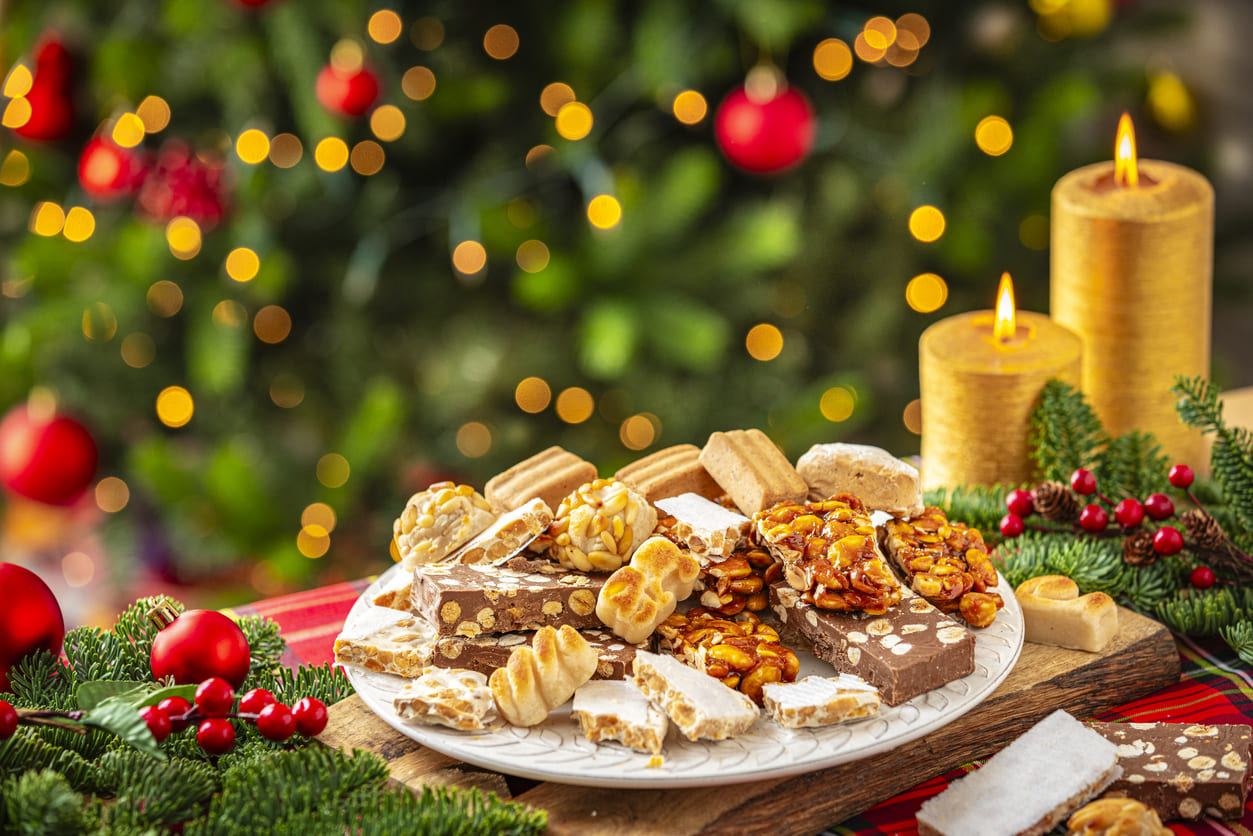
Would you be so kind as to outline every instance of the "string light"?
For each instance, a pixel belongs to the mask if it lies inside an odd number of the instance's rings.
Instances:
[[[917,208],[911,213],[909,220],[909,230],[913,237],[922,242],[932,242],[939,239],[943,235],[946,225],[945,217],[939,209],[930,205],[925,205]]]
[[[167,102],[159,96],[151,95],[145,98],[136,109],[136,114],[142,122],[145,131],[150,134],[160,132],[168,126],[171,116],[171,109]]]
[[[131,148],[137,146],[143,139],[146,132],[144,124],[140,117],[134,113],[124,113],[116,120],[111,135],[115,144],[123,148]]]
[[[31,173],[29,159],[23,152],[13,149],[7,154],[0,166],[0,185],[15,187],[25,184],[29,179]]]
[[[314,525],[303,526],[297,535],[296,542],[298,551],[305,557],[311,559],[317,559],[323,557],[330,549],[330,540],[328,532],[322,526],[314,524]]]
[[[912,42],[911,49],[921,49],[929,40],[931,31],[929,23],[922,15],[915,13],[907,13],[897,18],[896,25],[898,42],[903,40],[903,35],[908,34]]]
[[[290,409],[299,406],[303,401],[305,393],[303,383],[292,374],[280,373],[272,380],[269,391],[270,397],[273,403],[281,408]]]
[[[866,34],[863,30],[855,37],[853,49],[858,58],[867,63],[875,63],[883,59],[886,54],[886,49],[873,47],[867,40]]]
[[[1003,117],[996,115],[989,115],[980,120],[975,130],[975,137],[976,143],[980,150],[991,156],[1000,156],[1009,151],[1013,141],[1013,134],[1011,126]]]
[[[537,273],[546,268],[550,260],[550,250],[544,242],[534,239],[530,239],[520,244],[516,252],[516,261],[520,269],[528,273]]]
[[[485,425],[479,422],[467,422],[458,429],[455,442],[459,451],[468,458],[479,458],[489,453],[492,443],[492,435],[490,429]]]
[[[634,451],[642,450],[653,444],[657,436],[657,428],[654,424],[655,416],[644,413],[629,417],[620,424],[619,431],[619,438],[624,447]]]
[[[324,502],[315,502],[305,507],[302,512],[301,519],[302,528],[315,525],[320,527],[328,534],[334,530],[337,522],[337,516],[334,510]]]
[[[371,176],[381,170],[385,161],[385,153],[380,145],[372,140],[365,140],[356,144],[351,151],[350,158],[351,167],[357,173],[364,176]]]
[[[490,57],[497,60],[505,60],[512,57],[517,51],[520,43],[518,34],[514,28],[506,24],[497,24],[488,29],[484,36],[483,45],[485,50]]]
[[[381,141],[390,142],[399,139],[404,133],[406,126],[406,120],[404,114],[398,107],[388,104],[376,108],[370,116],[370,128],[375,137]]]
[[[482,271],[486,267],[487,253],[482,244],[473,240],[467,240],[459,243],[454,249],[452,255],[452,262],[455,269],[464,275],[473,275]]]
[[[905,295],[907,303],[912,310],[921,313],[930,313],[936,311],[945,304],[948,294],[948,288],[944,279],[935,273],[922,273],[911,279],[907,285]]]
[[[226,299],[220,301],[214,306],[211,318],[215,325],[226,328],[237,328],[243,325],[247,320],[247,311],[239,301]]]
[[[349,155],[349,150],[346,142],[338,137],[328,137],[323,139],[315,146],[314,159],[319,168],[327,172],[335,172],[341,170],[348,163]]]
[[[155,342],[148,334],[141,332],[132,332],[121,341],[120,352],[124,363],[133,368],[144,368],[151,364],[155,357],[156,349]]]
[[[130,491],[126,482],[117,477],[110,476],[102,479],[97,483],[94,492],[95,500],[98,508],[105,513],[116,513],[122,510],[128,505],[130,497]]]
[[[909,432],[916,435],[921,435],[922,431],[922,420],[921,399],[914,399],[907,405],[903,411],[902,417],[904,425]]]
[[[369,36],[376,42],[382,44],[389,44],[398,39],[403,29],[403,25],[400,17],[395,11],[388,9],[383,9],[374,13],[369,19],[367,29]]]
[[[316,475],[319,482],[327,488],[338,488],[346,484],[350,476],[351,469],[348,460],[343,456],[337,453],[327,453],[318,460],[316,467]]]
[[[422,101],[429,97],[434,91],[436,87],[436,77],[431,70],[423,66],[415,66],[407,70],[402,77],[401,88],[405,95],[414,101]]]
[[[249,129],[242,132],[236,141],[235,150],[241,161],[247,164],[257,164],[266,160],[270,152],[270,139],[264,132],[258,129]]]
[[[87,307],[83,313],[81,323],[82,333],[87,340],[95,342],[108,342],[115,336],[118,328],[118,320],[110,306],[103,302],[98,301]]]
[[[540,105],[545,114],[551,117],[556,117],[562,106],[577,99],[576,94],[570,86],[562,82],[553,82],[544,87],[540,95]]]
[[[25,96],[33,88],[33,73],[20,61],[15,63],[5,78],[2,91],[4,96],[11,99]]]
[[[554,151],[552,146],[545,144],[533,146],[528,152],[525,159],[525,163],[528,168],[534,168],[540,164],[542,160]]]
[[[89,555],[81,551],[73,551],[61,557],[62,572],[69,587],[78,588],[88,585],[95,576],[95,562]]]
[[[558,134],[568,140],[575,141],[583,139],[590,133],[594,123],[593,113],[587,105],[577,101],[573,101],[562,106],[558,112],[555,121]]]
[[[594,411],[595,405],[594,399],[588,391],[580,387],[569,387],[559,394],[556,403],[556,411],[559,418],[565,423],[574,424],[582,423],[590,418]]]
[[[887,17],[877,16],[868,20],[863,29],[863,35],[868,46],[872,49],[878,51],[885,51],[896,42],[897,31],[894,22]]]
[[[86,241],[94,234],[96,223],[93,213],[84,207],[77,206],[69,209],[66,215],[62,232],[66,239],[72,242],[79,243]]]
[[[32,109],[28,100],[23,95],[10,100],[6,106],[3,115],[0,119],[0,125],[6,128],[15,129],[22,127],[28,122],[32,114]]]
[[[146,295],[146,301],[151,311],[158,316],[168,318],[177,314],[181,309],[184,298],[180,287],[173,282],[166,280],[159,280],[150,286]]]
[[[442,44],[445,36],[445,28],[441,21],[434,17],[426,16],[415,21],[410,30],[410,38],[415,47],[424,51],[432,51]]]
[[[270,141],[269,156],[271,163],[280,168],[287,169],[295,166],[301,159],[303,155],[303,145],[298,137],[290,133],[280,133]]]
[[[245,247],[233,249],[228,255],[225,262],[225,268],[228,276],[233,280],[241,283],[251,281],[259,273],[260,261],[259,256],[252,249]]]
[[[52,237],[61,233],[65,222],[65,214],[63,208],[58,204],[48,201],[43,201],[35,205],[32,211],[30,229],[35,234],[46,237]]]
[[[833,423],[843,422],[852,416],[856,401],[854,391],[846,387],[837,386],[828,389],[822,394],[819,404],[820,411],[825,419]]]
[[[195,257],[200,251],[203,239],[199,225],[191,218],[184,216],[179,216],[170,220],[166,227],[166,235],[167,243],[172,254],[180,260],[189,260]]]
[[[183,387],[174,385],[167,387],[160,392],[156,400],[156,410],[158,418],[164,425],[173,428],[179,428],[185,426],[192,419],[194,412],[194,401],[188,390]]]
[[[750,356],[759,361],[766,362],[774,359],[782,352],[784,340],[781,332],[776,326],[766,323],[762,323],[752,327],[747,334],[745,341],[746,348]]]
[[[515,392],[515,402],[522,411],[532,414],[541,412],[548,407],[552,398],[551,388],[547,382],[540,377],[526,377],[516,385]]]

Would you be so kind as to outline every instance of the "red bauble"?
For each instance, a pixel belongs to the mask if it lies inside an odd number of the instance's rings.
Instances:
[[[366,113],[376,101],[380,91],[380,86],[378,78],[373,71],[365,67],[354,70],[342,70],[329,63],[322,69],[317,77],[315,90],[317,98],[324,108],[336,115],[350,117],[358,117]]]
[[[135,193],[142,183],[146,170],[142,157],[133,150],[120,147],[107,138],[97,137],[88,142],[80,156],[78,167],[79,182],[87,193],[102,200],[109,200]]]
[[[764,84],[765,92],[760,94],[751,83],[733,91],[724,98],[717,109],[714,127],[717,144],[728,160],[742,170],[756,174],[778,174],[798,164],[810,153],[816,134],[816,120],[814,111],[807,97],[797,89],[771,83]]]
[[[157,634],[153,642],[150,659],[152,675],[159,680],[171,675],[177,684],[197,684],[214,677],[220,677],[236,687],[240,686],[248,673],[251,659],[247,639],[237,624],[222,613],[206,610],[189,610],[178,616]]]
[[[49,505],[67,505],[75,501],[91,483],[95,475],[98,458],[97,447],[92,437],[83,425],[66,416],[54,413],[46,416],[40,415],[37,409],[34,415],[27,404],[20,404],[9,411],[0,424],[0,484],[15,494]]]
[[[27,139],[38,141],[57,141],[68,135],[73,128],[75,117],[73,98],[73,87],[75,75],[75,63],[73,57],[56,35],[50,33],[42,36],[35,49],[35,67],[32,74],[31,89],[24,95],[31,108],[31,115],[25,123],[13,129],[15,133]]]
[[[0,562],[0,588],[3,592],[3,604],[0,608],[0,692],[10,691],[9,672],[18,661],[35,650],[44,649],[56,655],[61,652],[65,631],[63,618],[58,602],[47,584],[33,572],[14,564]]]
[[[141,216],[154,222],[163,224],[176,217],[184,216],[192,219],[206,231],[217,225],[226,214],[229,202],[229,185],[225,180],[225,163],[217,154],[209,152],[193,153],[189,145],[180,139],[167,141],[156,154],[150,169],[146,172],[137,197],[137,208]]]

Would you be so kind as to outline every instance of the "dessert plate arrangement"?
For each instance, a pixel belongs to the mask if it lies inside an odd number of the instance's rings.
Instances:
[[[637,752],[613,743],[588,742],[570,715],[569,703],[553,711],[543,723],[526,729],[501,723],[487,732],[463,732],[439,726],[406,724],[397,716],[391,701],[408,680],[347,665],[345,673],[367,706],[396,731],[441,753],[478,766],[521,777],[579,785],[636,789],[718,785],[792,776],[884,753],[953,722],[987,698],[1010,673],[1022,650],[1024,635],[1022,612],[1006,581],[999,577],[1004,606],[990,626],[975,631],[975,672],[893,707],[883,706],[877,716],[849,723],[815,728],[785,729],[763,714],[747,732],[728,740],[690,742],[672,730],[659,757]],[[398,564],[379,577],[356,601],[344,625],[346,631],[367,613],[379,592],[405,570]],[[802,652],[800,676],[835,676],[833,667]]]

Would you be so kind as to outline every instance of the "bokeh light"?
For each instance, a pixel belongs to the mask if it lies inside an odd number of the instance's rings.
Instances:
[[[155,342],[152,337],[143,332],[132,332],[121,341],[120,352],[124,363],[133,368],[145,368],[155,359],[156,347]]]
[[[550,260],[550,251],[545,243],[535,239],[531,239],[520,244],[516,252],[516,260],[519,268],[528,273],[537,273],[546,268]]]
[[[370,128],[375,137],[381,141],[390,142],[399,139],[404,133],[406,126],[406,120],[402,111],[394,105],[386,104],[375,109],[370,116]]]
[[[558,395],[556,403],[556,411],[558,416],[563,422],[571,424],[579,424],[589,419],[594,412],[595,404],[593,397],[587,390],[580,387],[571,387],[564,390]]]
[[[776,326],[766,323],[762,323],[752,327],[747,334],[745,342],[746,348],[750,356],[759,361],[765,362],[775,359],[782,351],[784,342],[782,333]]]
[[[311,525],[303,526],[297,535],[296,542],[298,551],[305,557],[311,559],[317,559],[322,557],[329,551],[330,545],[329,533],[320,525],[313,524]]]
[[[70,208],[66,215],[62,232],[65,238],[71,242],[80,243],[89,239],[94,233],[96,226],[95,218],[92,212],[84,207],[78,206]]]
[[[473,240],[467,240],[459,243],[454,249],[452,255],[452,262],[455,269],[465,275],[473,275],[479,273],[486,267],[487,255],[485,248],[480,242]]]
[[[365,53],[362,44],[352,38],[343,38],[333,45],[330,56],[330,64],[336,69],[345,74],[355,73],[364,66]]]
[[[868,43],[864,30],[858,34],[854,41],[853,49],[858,58],[867,63],[875,63],[883,59],[886,54],[886,48],[875,48]]]
[[[515,400],[518,406],[522,411],[532,414],[541,412],[548,407],[552,398],[551,388],[547,382],[542,378],[531,376],[524,379],[518,383],[515,389]]]
[[[704,96],[697,91],[688,89],[681,92],[675,97],[672,107],[675,118],[681,123],[687,125],[695,125],[701,122],[706,116],[708,112],[708,103]]]
[[[917,435],[921,435],[922,429],[922,412],[920,399],[913,399],[905,408],[902,415],[903,423],[907,430],[913,434]]]
[[[168,126],[171,116],[171,110],[169,105],[163,98],[153,95],[149,95],[141,101],[136,110],[136,114],[142,122],[145,131],[149,134],[160,132]]]
[[[905,293],[906,302],[912,310],[921,313],[931,313],[943,306],[947,300],[948,292],[947,284],[943,278],[934,273],[922,273],[914,277],[908,282]]]
[[[95,575],[95,562],[91,556],[81,551],[72,551],[63,556],[61,562],[62,570],[67,586],[74,588],[84,587],[91,583]]]
[[[30,223],[30,230],[35,234],[46,237],[52,237],[60,234],[64,226],[65,220],[65,211],[60,205],[50,201],[38,202],[33,208]]]
[[[562,106],[577,99],[576,94],[570,86],[562,82],[553,82],[544,87],[540,95],[540,104],[542,109],[547,116],[556,117]]]
[[[445,27],[439,19],[429,16],[416,19],[410,30],[410,38],[415,47],[424,51],[431,51],[441,45],[445,37]]]
[[[315,146],[314,157],[316,163],[323,171],[332,172],[339,171],[348,163],[349,155],[348,145],[344,140],[337,137],[328,137],[323,139]]]
[[[294,375],[286,373],[279,373],[271,382],[269,392],[272,402],[281,408],[289,409],[297,407],[303,402],[305,394],[305,388],[302,381]]]
[[[1179,76],[1171,71],[1157,72],[1150,79],[1147,98],[1149,112],[1157,123],[1167,130],[1174,132],[1184,132],[1195,126],[1197,119],[1197,106],[1192,94]]]
[[[298,137],[290,133],[280,133],[274,137],[270,143],[269,158],[272,164],[279,168],[286,169],[293,167],[300,161],[303,155],[303,144]]]
[[[622,208],[620,202],[613,195],[603,194],[594,197],[589,203],[587,209],[587,216],[590,223],[598,229],[607,230],[617,226],[622,217]]]
[[[895,23],[887,17],[877,16],[868,20],[863,29],[863,34],[867,44],[872,50],[885,51],[895,43],[897,32]]]
[[[348,461],[343,455],[336,453],[327,453],[320,458],[316,465],[316,477],[321,484],[329,488],[338,488],[346,484],[350,476],[351,469]]]
[[[492,435],[490,429],[482,423],[474,421],[463,424],[458,429],[455,439],[456,445],[460,453],[468,458],[479,458],[489,453],[492,443]]]
[[[562,106],[558,112],[555,121],[558,134],[568,140],[575,141],[583,139],[590,133],[594,123],[593,114],[589,107],[581,102],[573,101]]]
[[[115,122],[111,134],[114,143],[123,148],[131,148],[137,146],[143,139],[146,133],[144,123],[136,113],[123,113]]]
[[[654,423],[656,418],[647,414],[637,414],[629,417],[620,424],[619,431],[619,438],[624,447],[634,451],[642,450],[653,444],[657,436],[657,428]]]
[[[158,419],[165,425],[172,428],[184,427],[192,419],[194,412],[194,401],[189,391],[181,386],[174,385],[165,388],[159,394],[156,400],[156,411]]]
[[[270,151],[270,139],[263,131],[254,128],[243,131],[236,140],[235,149],[237,155],[241,161],[247,164],[257,164],[266,160]]]
[[[913,237],[922,242],[932,242],[939,239],[943,235],[946,225],[945,217],[939,209],[930,205],[924,205],[914,209],[909,218],[909,230]]]
[[[289,313],[279,305],[267,305],[258,310],[253,320],[253,330],[258,339],[268,344],[276,344],[286,339],[290,334],[292,327],[292,321]]]
[[[851,417],[854,411],[856,402],[855,392],[846,387],[837,386],[827,389],[821,396],[819,406],[820,411],[824,418],[830,422],[837,423],[844,421]]]
[[[301,527],[318,526],[328,533],[333,531],[337,523],[337,516],[334,510],[328,504],[321,502],[314,502],[305,507],[302,512],[301,519]]]
[[[381,9],[370,16],[367,26],[367,31],[371,39],[380,44],[389,44],[398,39],[403,29],[403,25],[400,17],[395,11],[388,9]]]
[[[357,173],[364,176],[370,176],[381,170],[385,162],[385,153],[381,145],[372,140],[364,140],[353,146],[350,157],[351,168]]]
[[[23,185],[29,180],[31,172],[29,158],[19,150],[13,149],[8,152],[0,166],[0,185],[14,187]]]
[[[110,306],[103,302],[98,301],[85,308],[81,320],[82,333],[87,340],[95,342],[108,342],[115,336],[118,328],[118,320]]]
[[[15,98],[22,97],[29,93],[33,85],[33,75],[28,67],[20,61],[13,65],[5,79],[2,90],[3,95],[8,98]]]
[[[249,282],[259,273],[260,264],[259,256],[252,249],[245,247],[240,247],[231,251],[228,255],[225,262],[225,269],[229,278],[237,282]]]
[[[826,81],[838,81],[848,76],[853,66],[853,56],[852,51],[844,41],[838,38],[828,38],[819,43],[814,49],[813,58],[813,65],[818,75]]]
[[[247,322],[247,310],[240,302],[230,299],[226,299],[218,302],[214,307],[212,313],[212,320],[216,326],[229,328],[238,328]]]
[[[202,244],[202,235],[199,225],[191,218],[184,216],[180,216],[170,220],[165,228],[167,243],[172,254],[180,260],[188,260],[194,258],[200,251]]]
[[[910,36],[913,49],[920,49],[929,41],[931,30],[929,23],[922,15],[915,13],[906,13],[897,19],[896,24],[898,41],[902,39],[902,35],[906,33]]]
[[[497,24],[488,29],[483,40],[484,51],[492,58],[498,60],[505,60],[512,57],[517,51],[519,47],[519,37],[515,29],[507,24]]]
[[[167,318],[176,315],[182,308],[184,296],[180,287],[173,282],[166,280],[159,280],[151,285],[147,291],[146,298],[149,309],[158,316]]]
[[[422,101],[429,97],[436,88],[436,78],[434,74],[429,68],[422,66],[413,66],[404,73],[401,84],[402,92],[409,98],[415,101]]]
[[[94,495],[97,506],[100,510],[109,513],[116,513],[124,509],[130,501],[130,491],[126,482],[118,477],[109,476],[102,479],[95,486]]]
[[[554,151],[552,146],[545,144],[540,144],[530,148],[525,158],[525,163],[528,168],[533,168],[537,166],[550,154]]]
[[[1047,216],[1040,214],[1032,214],[1023,219],[1019,226],[1019,238],[1022,244],[1031,250],[1040,251],[1047,249],[1050,242],[1050,222]]]
[[[975,130],[975,137],[976,143],[980,150],[991,156],[1000,156],[1007,152],[1012,145],[1013,139],[1012,128],[1004,118],[997,115],[989,115],[980,120]]]

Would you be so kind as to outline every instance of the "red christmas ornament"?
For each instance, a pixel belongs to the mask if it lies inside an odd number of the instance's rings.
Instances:
[[[28,654],[39,649],[45,649],[57,656],[61,651],[65,634],[64,621],[58,602],[47,584],[35,573],[14,564],[0,562],[0,588],[3,592],[3,605],[0,609],[0,692],[10,691],[9,675],[13,666]]]
[[[104,200],[109,200],[136,193],[143,181],[147,167],[141,155],[131,149],[123,148],[104,137],[96,137],[87,143],[79,159],[78,172],[79,181],[85,191],[94,197]]]
[[[1108,514],[1101,506],[1094,504],[1088,504],[1082,510],[1079,516],[1079,525],[1085,530],[1091,532],[1098,532],[1104,530],[1108,524]]]
[[[715,139],[721,151],[732,164],[745,171],[756,174],[777,174],[797,165],[810,153],[816,134],[816,120],[813,108],[806,96],[798,90],[787,86],[773,70],[753,70],[744,86],[728,94],[719,105],[715,117]]]
[[[1164,526],[1154,534],[1152,543],[1154,550],[1160,554],[1169,556],[1179,553],[1184,545],[1182,535],[1176,527]]]
[[[41,503],[53,505],[67,505],[73,503],[93,481],[98,461],[98,451],[93,438],[84,426],[73,419],[52,410],[32,409],[29,404],[23,403],[11,409],[0,423],[0,484],[13,493]]]
[[[1082,495],[1091,495],[1096,491],[1097,485],[1095,476],[1091,471],[1081,468],[1075,470],[1070,477],[1071,486],[1075,493]]]
[[[228,200],[228,189],[224,179],[224,163],[216,154],[193,154],[189,146],[181,140],[172,140],[164,145],[156,155],[154,163],[144,178],[137,199],[137,204],[140,215],[156,223],[164,223],[176,217],[182,216],[190,218],[206,230],[216,226],[225,216]]]
[[[73,87],[75,75],[75,61],[56,34],[44,34],[35,49],[35,67],[30,90],[24,95],[30,106],[30,115],[25,123],[12,129],[20,136],[35,141],[57,141],[71,133],[75,119],[73,99]]]
[[[1149,518],[1155,521],[1165,520],[1173,515],[1175,510],[1173,502],[1169,497],[1161,493],[1155,493],[1146,498],[1144,505],[1144,509]]]
[[[1125,528],[1135,528],[1141,524],[1145,516],[1143,504],[1137,499],[1129,497],[1120,501],[1115,509],[1115,520]]]
[[[1006,501],[1006,506],[1008,511],[1022,517],[1030,517],[1034,512],[1034,499],[1030,491],[1022,489],[1014,489],[1007,494]]]
[[[176,616],[173,609],[166,603],[149,614],[154,623],[164,625],[153,641],[150,658],[151,671],[156,680],[171,676],[177,684],[198,684],[218,676],[237,688],[248,674],[251,659],[249,645],[242,631],[234,621],[219,612],[206,610],[190,610]]]
[[[348,70],[341,69],[332,64],[326,64],[317,76],[315,90],[317,98],[324,108],[334,115],[349,117],[358,117],[366,113],[378,98],[380,87],[378,78],[373,71],[363,66],[356,69]]]

